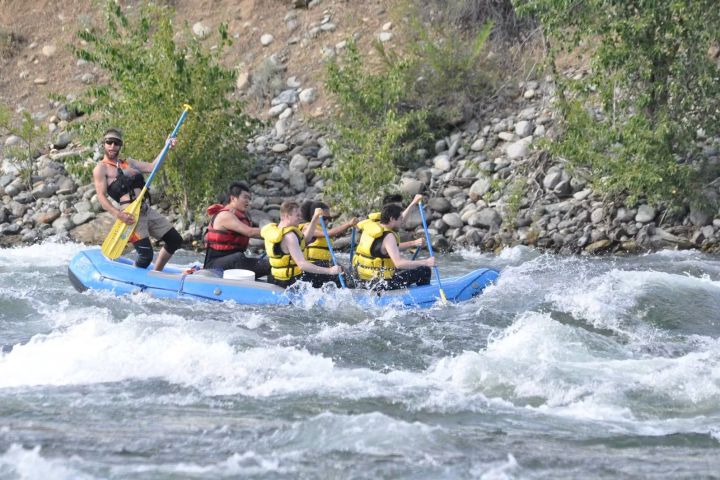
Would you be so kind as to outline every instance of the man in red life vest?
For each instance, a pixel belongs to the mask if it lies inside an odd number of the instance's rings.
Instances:
[[[254,271],[256,279],[267,275],[270,271],[270,265],[267,259],[247,257],[245,254],[250,238],[260,238],[260,229],[254,226],[249,216],[248,209],[251,198],[251,194],[247,185],[241,182],[231,184],[226,195],[226,205],[214,204],[208,208],[207,212],[211,217],[205,236],[206,255],[204,268],[225,270],[232,269],[244,269]]]

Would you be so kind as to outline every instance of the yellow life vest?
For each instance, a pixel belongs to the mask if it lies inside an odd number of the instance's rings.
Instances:
[[[320,261],[330,261],[331,257],[326,238],[322,232],[319,236],[317,230],[315,233],[314,239],[311,243],[306,245],[304,252],[304,255],[307,260],[314,263]],[[299,229],[303,230],[308,223],[304,223],[299,226]]]
[[[397,243],[399,244],[399,235],[392,230],[382,226],[379,222],[369,218],[358,223],[357,226],[362,232],[360,240],[353,259],[353,265],[357,271],[358,277],[362,280],[385,279],[389,279],[394,275],[396,268],[390,257],[381,253],[381,245],[384,238],[387,234],[393,234]]]
[[[302,233],[299,228],[295,226],[291,226],[280,228],[275,223],[271,223],[264,226],[261,230],[261,235],[265,242],[265,247],[271,268],[271,274],[275,279],[283,281],[289,280],[302,274],[302,270],[294,261],[289,253],[284,253],[281,248],[281,241],[285,234],[292,231],[298,238],[301,250],[305,249],[305,241]]]

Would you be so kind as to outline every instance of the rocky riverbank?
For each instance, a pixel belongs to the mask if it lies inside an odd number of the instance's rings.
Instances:
[[[397,187],[409,197],[417,193],[426,194],[431,233],[436,249],[445,250],[460,246],[492,250],[511,245],[526,245],[567,254],[632,253],[669,248],[696,248],[715,252],[720,246],[720,218],[716,212],[691,208],[670,210],[642,203],[630,206],[621,198],[605,198],[593,190],[581,172],[570,170],[564,163],[535,148],[540,139],[554,135],[553,79],[521,83],[513,93],[486,109],[488,113],[461,126],[451,137],[438,139],[433,152],[417,151],[419,168],[404,172]],[[3,158],[0,179],[0,246],[40,242],[50,237],[67,238],[87,244],[100,244],[114,219],[102,210],[91,184],[83,184],[66,171],[63,160],[72,155],[99,158],[99,153],[78,147],[64,131],[70,119],[64,106],[56,105],[57,113],[48,119],[56,141],[48,152],[37,159],[37,174],[30,189],[24,184],[12,162]],[[278,219],[280,202],[289,197],[300,201],[320,198],[323,182],[317,171],[332,165],[333,158],[324,138],[299,118],[298,109],[315,101],[314,89],[301,86],[295,79],[288,79],[288,88],[272,100],[269,114],[276,124],[246,146],[257,162],[249,179],[254,194],[251,215],[261,225]],[[159,199],[156,206],[169,216],[189,247],[199,247],[204,219],[190,223],[178,207]],[[701,146],[710,161],[718,162],[717,142],[709,139]],[[420,216],[416,213],[407,221],[408,235],[422,231]],[[707,186],[707,197],[717,199],[719,185],[714,181]],[[18,140],[9,136],[3,143],[9,146]],[[340,249],[348,241],[338,241]]]

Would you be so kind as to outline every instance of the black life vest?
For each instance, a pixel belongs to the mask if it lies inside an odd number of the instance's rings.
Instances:
[[[119,203],[130,203],[136,198],[135,189],[142,189],[145,185],[145,180],[143,174],[139,172],[132,175],[125,174],[124,170],[132,169],[127,161],[123,160],[115,163],[107,161],[103,159],[103,163],[117,169],[117,175],[114,181],[108,185],[107,190],[108,195],[114,200]],[[131,200],[122,202],[121,198],[127,194]]]

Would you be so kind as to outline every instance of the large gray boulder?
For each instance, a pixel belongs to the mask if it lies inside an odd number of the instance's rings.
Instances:
[[[483,208],[471,216],[468,220],[468,224],[475,227],[484,227],[492,230],[499,228],[502,222],[501,216],[493,208]]]

